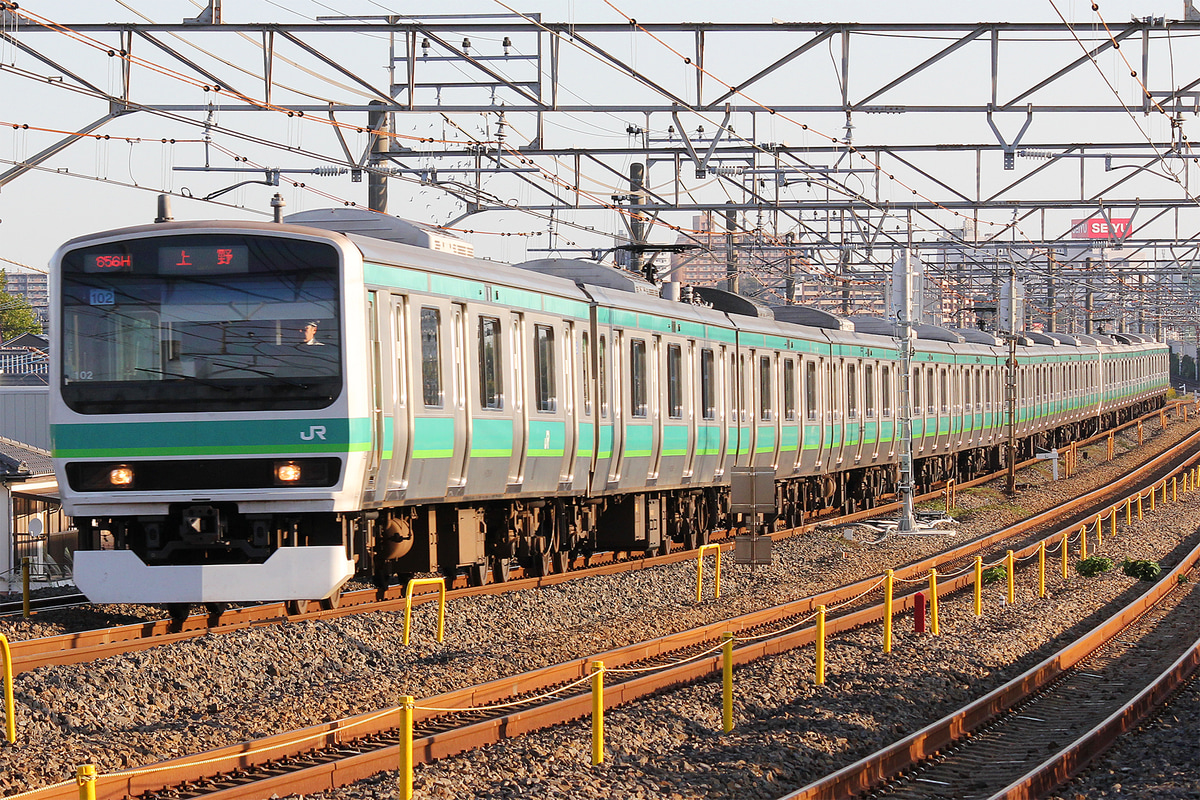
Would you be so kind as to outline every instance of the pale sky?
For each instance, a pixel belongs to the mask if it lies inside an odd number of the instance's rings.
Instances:
[[[203,165],[205,156],[202,144],[163,145],[158,138],[198,138],[201,131],[138,113],[111,122],[97,132],[144,139],[138,142],[84,140],[44,164],[51,170],[28,173],[0,189],[0,257],[43,269],[57,246],[71,237],[99,230],[153,221],[156,190],[186,188],[196,197],[256,175],[182,173],[172,168]],[[840,22],[1058,22],[1056,8],[1072,23],[1094,28],[1097,19],[1088,1],[1076,0],[1010,0],[1003,2],[872,2],[692,0],[688,2],[573,0],[552,3],[545,0],[447,0],[434,6],[437,14],[540,13],[545,21],[620,23],[625,12],[643,21],[769,22],[773,20]],[[10,129],[12,123],[63,131],[78,130],[107,111],[102,104],[19,74],[53,75],[55,70],[0,41],[0,98],[0,174],[58,139],[59,135]],[[225,22],[312,22],[317,16],[415,14],[431,5],[374,0],[224,0]],[[59,23],[143,21],[176,22],[198,13],[197,4],[180,0],[24,0],[21,8]],[[254,186],[233,191],[221,198],[245,210],[175,198],[175,218],[263,218],[271,193],[282,192],[290,212],[330,205],[330,201],[291,187]],[[286,145],[333,156],[341,153],[326,127],[260,115],[227,113],[219,123]],[[26,35],[18,37],[109,92],[121,85],[117,59],[90,61],[79,55],[83,49],[53,34]],[[546,137],[558,145],[624,142],[627,120],[595,115],[551,115]],[[391,214],[439,224],[453,217],[456,208],[438,190],[392,182]],[[684,73],[657,42],[631,33],[619,44],[637,66],[661,80],[673,80]],[[896,119],[896,134],[928,141],[989,141],[981,121],[948,120],[944,130],[928,130],[930,117],[924,115],[919,129],[907,129]],[[1100,12],[1112,26],[1143,16],[1183,17],[1183,0],[1100,3]],[[265,165],[298,170],[326,163],[218,137],[219,142]],[[378,80],[385,65],[374,55],[387,47],[372,33],[371,38],[344,42],[347,64],[358,56],[367,60],[354,66],[367,78]],[[477,215],[464,225],[492,230],[529,231],[547,228],[544,220],[509,212]],[[524,260],[533,238],[471,237],[481,255],[507,260]],[[348,178],[299,178],[335,196],[365,203],[365,184],[351,184]],[[900,74],[909,66],[893,64],[883,45],[873,64],[871,54],[855,53],[857,73]],[[1041,121],[1040,135],[1052,138],[1056,130],[1065,142],[1095,140],[1069,120]],[[564,75],[564,85],[585,94],[604,91],[604,75]],[[445,123],[433,116],[423,120],[405,119],[414,135],[443,135]],[[281,68],[276,79],[316,93],[323,91],[321,82]],[[598,212],[577,220],[604,233],[620,227],[615,215]],[[1179,66],[1197,59],[1194,39],[1180,39],[1173,54]],[[591,246],[602,245],[606,237],[565,230],[563,236]],[[135,54],[177,65],[142,41],[135,41]],[[178,87],[179,103],[202,104],[200,90]],[[261,70],[262,61],[231,52],[230,59],[246,69]],[[511,120],[513,139],[528,135],[528,120]],[[535,193],[514,189],[510,203],[534,202]],[[1157,119],[1137,123],[1157,137],[1164,134]],[[229,156],[213,150],[207,154],[213,164],[231,165]],[[135,76],[135,90],[153,82],[153,77]],[[480,119],[476,133],[487,134],[490,123]],[[839,133],[838,122],[825,119],[831,133]],[[758,140],[769,140],[773,131],[761,130]],[[729,53],[731,78],[738,57]],[[475,43],[482,50],[497,43]]]

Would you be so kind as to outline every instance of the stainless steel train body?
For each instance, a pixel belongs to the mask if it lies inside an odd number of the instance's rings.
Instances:
[[[730,468],[752,465],[775,470],[780,522],[795,523],[819,508],[865,508],[896,489],[899,413],[907,392],[918,484],[970,477],[997,466],[1009,433],[1005,391],[1015,392],[1016,439],[1023,454],[1063,443],[1160,403],[1166,388],[1167,350],[1140,338],[1030,334],[1011,346],[980,332],[918,327],[909,382],[902,380],[895,327],[879,320],[847,320],[793,306],[772,311],[715,290],[697,291],[706,303],[670,302],[637,277],[587,262],[547,260],[514,267],[316,227],[228,222],[179,222],[125,229],[76,239],[59,249],[53,271],[55,359],[52,410],[55,461],[65,505],[82,530],[75,562],[77,584],[92,600],[183,603],[331,597],[356,571],[386,582],[391,575],[438,570],[503,581],[514,563],[538,573],[565,569],[570,558],[602,550],[662,550],[673,540],[694,544],[727,520]]]

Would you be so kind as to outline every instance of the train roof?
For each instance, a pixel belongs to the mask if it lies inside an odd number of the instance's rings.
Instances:
[[[340,233],[353,234],[470,257],[474,256],[474,246],[452,233],[424,223],[401,219],[397,217],[363,208],[323,208],[294,213],[283,218],[284,223],[335,231]]]
[[[659,288],[635,273],[619,269],[595,262],[581,259],[547,258],[527,261],[512,265],[516,268],[559,277],[570,280],[578,284],[655,296],[659,295]]]

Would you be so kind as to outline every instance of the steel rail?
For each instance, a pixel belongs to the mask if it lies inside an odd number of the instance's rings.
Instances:
[[[1040,692],[1111,640],[1153,606],[1178,589],[1180,578],[1200,561],[1200,544],[1140,597],[1091,631],[1020,675],[981,698],[877,752],[781,798],[785,800],[833,800],[852,797],[872,789],[946,750],[984,725]],[[1121,732],[1131,729],[1191,675],[1200,659],[1200,640],[1135,697],[1124,704],[1100,724],[991,798],[1035,798],[1061,784],[1107,748]]]
[[[227,633],[252,627],[306,619],[326,619],[378,611],[402,611],[405,605],[403,585],[387,589],[382,600],[378,591],[370,589],[345,594],[338,608],[288,615],[284,603],[269,603],[228,610],[217,618],[201,615],[191,616],[180,625],[167,619],[11,642],[14,675],[44,666],[79,663],[182,641],[212,633]],[[1019,524],[985,536],[947,552],[907,565],[911,569],[927,569],[973,555],[1003,540],[1020,535],[1089,504],[1105,492],[1121,490],[1164,468],[1190,447],[1200,444],[1200,433],[1195,434],[1132,471],[1118,482],[1036,515]],[[612,574],[679,563],[695,558],[695,551],[682,550],[665,555],[614,562],[550,575],[458,589],[448,593],[448,600],[557,585],[576,578]],[[830,519],[810,521],[794,529],[770,533],[775,540],[810,532],[815,523],[850,523],[886,514],[899,508],[899,503],[890,503]],[[996,475],[958,484],[962,488],[984,484]],[[847,597],[857,595],[864,581],[846,587]],[[919,496],[919,500],[937,499],[944,493],[941,489]],[[1186,418],[1188,404],[1176,403],[1173,411]],[[414,606],[431,601],[432,595],[414,597]],[[1141,418],[1166,420],[1158,410]],[[1033,458],[1017,466],[1024,467],[1039,463]],[[1121,427],[1130,427],[1139,423],[1135,420]],[[1106,438],[1107,432],[1093,439]]]
[[[414,763],[445,757],[537,729],[581,718],[591,713],[591,697],[581,688],[572,696],[536,705],[524,699],[585,679],[593,660],[603,660],[609,669],[670,659],[674,665],[605,687],[605,707],[612,707],[708,676],[720,668],[720,657],[711,645],[727,630],[744,634],[771,626],[788,625],[780,634],[760,637],[733,650],[735,665],[810,644],[815,638],[814,626],[789,624],[823,605],[832,606],[857,598],[880,581],[873,577],[834,590],[676,634],[421,700],[415,713]],[[102,777],[97,784],[97,800],[165,791],[172,797],[202,796],[224,800],[327,790],[397,766],[399,750],[396,733],[397,707],[169,761],[152,767]],[[825,622],[828,635],[881,620],[884,612],[882,603],[842,613]],[[1002,531],[897,570],[898,576],[922,575],[936,560],[982,547],[982,543],[1006,535]],[[65,800],[71,796],[71,786],[46,788],[27,795],[28,800]],[[974,577],[966,573],[941,584],[945,592],[967,587]],[[896,598],[893,613],[912,607],[917,590]],[[510,713],[492,713],[480,707],[515,703],[519,707]],[[1020,528],[1041,522],[1061,509],[1054,509],[1012,527]],[[1179,447],[1194,445],[1200,438],[1199,431]],[[1171,454],[1170,450],[1142,468],[1142,472]],[[702,654],[682,663],[676,659]],[[1200,547],[1189,558],[1200,557]],[[1036,544],[1022,552],[1034,552]]]

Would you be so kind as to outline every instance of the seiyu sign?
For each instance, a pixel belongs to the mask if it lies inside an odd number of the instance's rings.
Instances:
[[[1108,218],[1098,217],[1084,220],[1073,220],[1073,228],[1070,236],[1075,239],[1124,239],[1131,233],[1131,218]]]

